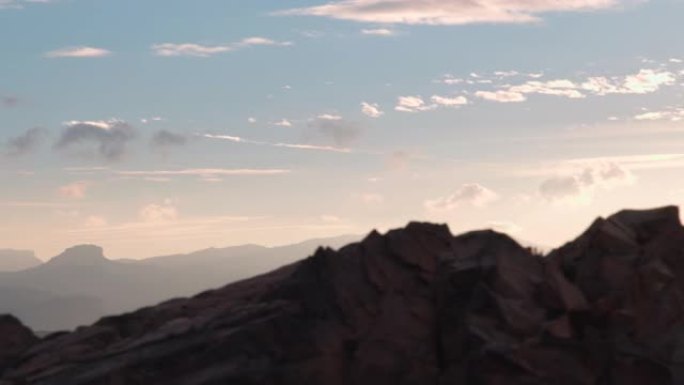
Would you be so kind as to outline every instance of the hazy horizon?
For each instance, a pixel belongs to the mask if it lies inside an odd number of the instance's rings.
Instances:
[[[0,192],[0,249],[29,249],[45,260],[76,244],[102,245],[109,258],[140,258],[241,244],[282,245],[310,239],[401,227],[410,221],[447,222],[454,233],[491,227],[529,242],[554,247],[576,236],[595,218],[624,209],[683,204],[684,181],[679,178],[684,161],[684,49],[676,37],[684,34],[684,2],[672,0],[628,1],[617,0],[476,2],[420,0],[193,1],[0,0],[0,51],[0,175],[5,181]]]

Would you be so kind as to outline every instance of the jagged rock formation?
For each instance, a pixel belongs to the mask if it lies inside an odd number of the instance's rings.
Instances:
[[[30,348],[1,375],[1,385],[198,384],[254,384],[341,385],[345,384],[592,385],[657,385],[684,384],[684,234],[676,207],[645,211],[625,211],[597,221],[577,239],[544,257],[536,256],[505,235],[486,230],[453,237],[445,226],[414,223],[383,236],[373,232],[363,241],[336,251],[321,248],[314,256],[271,273],[187,299],[174,300],[129,314],[107,318],[75,332],[51,336]]]

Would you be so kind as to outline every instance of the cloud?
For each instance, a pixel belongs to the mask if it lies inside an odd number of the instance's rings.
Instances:
[[[398,99],[397,104],[395,108],[396,111],[413,113],[426,111],[433,110],[438,106],[434,105],[427,105],[425,101],[419,96],[399,96]]]
[[[85,228],[102,228],[108,226],[108,221],[106,218],[99,216],[90,216],[88,217],[87,217],[83,224]]]
[[[186,145],[188,142],[188,137],[184,135],[175,133],[167,130],[158,130],[153,136],[150,143],[153,147],[165,149],[172,147],[178,147]]]
[[[293,9],[277,12],[276,15],[299,15],[324,17],[368,23],[399,24],[450,25],[458,25],[478,23],[529,23],[539,21],[542,14],[553,12],[574,12],[598,10],[619,6],[620,2],[616,0],[539,0],[535,1],[517,0],[504,1],[496,0],[479,0],[475,1],[465,0],[338,0],[322,5]]]
[[[262,37],[249,37],[238,42],[222,45],[205,45],[194,43],[172,43],[154,44],[151,48],[155,55],[165,57],[187,56],[194,57],[208,57],[220,54],[256,46],[278,46],[282,47],[294,45],[292,42],[282,42]]]
[[[3,96],[5,97],[0,97],[0,105],[6,108],[11,108],[15,107],[19,104],[20,100],[16,97],[12,96]]]
[[[378,118],[384,115],[384,112],[380,109],[380,105],[376,103],[361,102],[362,113],[365,115],[372,118]]]
[[[613,162],[588,165],[571,174],[560,175],[552,177],[543,181],[539,188],[540,195],[547,200],[553,202],[585,204],[591,202],[597,189],[608,190],[620,186],[628,185],[634,183],[635,178],[631,172],[618,164]]]
[[[8,156],[22,156],[34,150],[38,147],[46,135],[46,131],[41,128],[32,128],[20,135],[9,139],[4,144],[4,153]]]
[[[525,95],[521,93],[501,90],[492,92],[490,91],[478,91],[475,93],[476,97],[489,101],[497,102],[502,103],[517,103],[526,101],[527,99]]]
[[[106,121],[73,121],[65,123],[66,127],[55,145],[56,149],[65,150],[80,146],[94,150],[96,155],[106,160],[118,160],[126,153],[128,143],[135,137],[134,129],[129,125],[122,121],[113,119]]]
[[[89,182],[80,181],[63,186],[59,187],[57,192],[61,197],[78,200],[86,197],[87,190],[89,187]]]
[[[656,92],[662,87],[675,84],[678,75],[668,71],[649,69],[640,69],[639,72],[622,77],[590,77],[577,81],[568,79],[532,80],[519,84],[512,85],[508,84],[501,86],[494,90],[480,90],[475,93],[476,97],[486,100],[503,103],[525,102],[528,95],[536,94],[580,99],[585,98],[589,95],[602,96],[613,94],[646,94]],[[464,81],[451,77],[444,77],[440,82],[451,82],[456,85],[456,80]],[[470,80],[465,83],[472,84]],[[499,73],[504,75],[508,73]]]
[[[286,143],[273,143],[246,139],[241,137],[225,135],[219,135],[205,134],[201,136],[208,139],[213,139],[229,141],[235,143],[239,143],[280,148],[285,148],[301,150],[306,150],[323,151],[341,153],[351,153],[352,149],[321,145]]]
[[[308,127],[314,130],[317,134],[333,141],[336,146],[347,147],[357,139],[359,138],[362,132],[361,128],[357,123],[348,121],[340,118],[335,120],[327,119],[322,119],[319,117],[308,122]]]
[[[442,106],[456,108],[468,104],[468,100],[465,96],[450,97],[446,97],[435,95],[431,97],[431,101],[437,105]]]
[[[478,207],[484,207],[499,199],[499,195],[493,191],[477,183],[469,183],[463,185],[452,194],[448,196],[425,201],[424,206],[431,211],[450,211],[462,206],[463,204]]]
[[[360,195],[360,198],[363,203],[367,205],[379,205],[384,203],[385,202],[385,198],[383,195],[375,193],[365,193]]]
[[[207,57],[222,53],[228,52],[234,49],[230,46],[213,46],[190,43],[183,43],[179,44],[171,43],[155,44],[151,47],[155,55],[164,57],[183,56]]]
[[[679,121],[684,120],[684,107],[679,107],[675,108],[670,108],[663,110],[659,111],[655,111],[645,112],[634,116],[635,120],[643,121],[666,120],[675,122]]]
[[[281,120],[274,123],[272,123],[276,126],[285,127],[291,127],[294,125],[287,119],[281,119]]]
[[[27,4],[44,4],[53,3],[57,0],[0,0],[0,10],[13,9],[22,9]]]
[[[227,176],[267,176],[282,175],[291,173],[292,171],[288,169],[231,169],[209,168],[203,169],[192,169],[170,170],[158,170],[140,171],[136,170],[126,171],[117,171],[116,174],[125,177],[162,177],[185,176],[192,176],[206,178],[213,178]]]
[[[363,35],[380,36],[384,37],[395,36],[396,34],[395,30],[384,28],[379,28],[375,29],[362,29],[361,32]]]
[[[677,77],[674,73],[668,71],[652,69],[640,69],[638,73],[634,74],[628,75],[621,79],[615,79],[603,77],[591,77],[584,81],[581,86],[584,90],[589,91],[597,95],[620,94],[645,94],[657,92],[661,87],[675,84]]]
[[[78,47],[69,47],[56,50],[45,53],[45,57],[50,58],[99,58],[108,56],[112,55],[112,52],[106,49],[93,47],[83,46]]]
[[[150,204],[143,207],[139,210],[139,217],[142,222],[149,223],[159,223],[172,222],[177,220],[179,216],[177,208],[174,206],[172,201],[167,200],[162,204]]]

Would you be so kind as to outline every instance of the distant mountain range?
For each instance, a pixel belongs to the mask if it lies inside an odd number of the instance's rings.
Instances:
[[[21,250],[0,249],[0,272],[9,271],[16,271],[23,270],[40,265],[43,262],[35,256],[34,252]]]
[[[296,261],[303,256],[312,254],[319,246],[339,247],[361,237],[348,235],[332,238],[311,240],[296,244],[272,248],[254,245],[207,249],[189,254],[182,254],[158,257],[142,260],[110,260],[105,257],[103,249],[97,246],[85,245],[71,248],[43,264],[29,252],[8,252],[0,256],[14,256],[0,259],[4,261],[5,270],[21,270],[0,272],[0,313],[12,314],[34,330],[47,331],[70,329],[93,322],[105,315],[134,310],[141,307],[153,305],[170,298],[193,295],[209,289],[265,272]]]

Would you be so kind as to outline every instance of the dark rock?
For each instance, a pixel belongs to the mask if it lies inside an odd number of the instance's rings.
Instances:
[[[38,339],[31,330],[22,325],[21,322],[14,317],[9,315],[0,315],[0,375],[4,372],[6,368],[16,364],[18,360],[25,351],[38,341]]]
[[[625,211],[595,222],[582,236],[544,257],[534,255],[507,236],[491,231],[479,231],[453,237],[446,226],[415,223],[387,234],[371,233],[365,240],[338,250],[319,249],[312,257],[268,274],[211,291],[193,298],[174,300],[129,314],[105,318],[91,326],[23,345],[21,359],[12,359],[0,382],[4,385],[195,384],[342,384],[605,385],[664,385],[684,383],[684,234],[675,207],[646,211]]]

